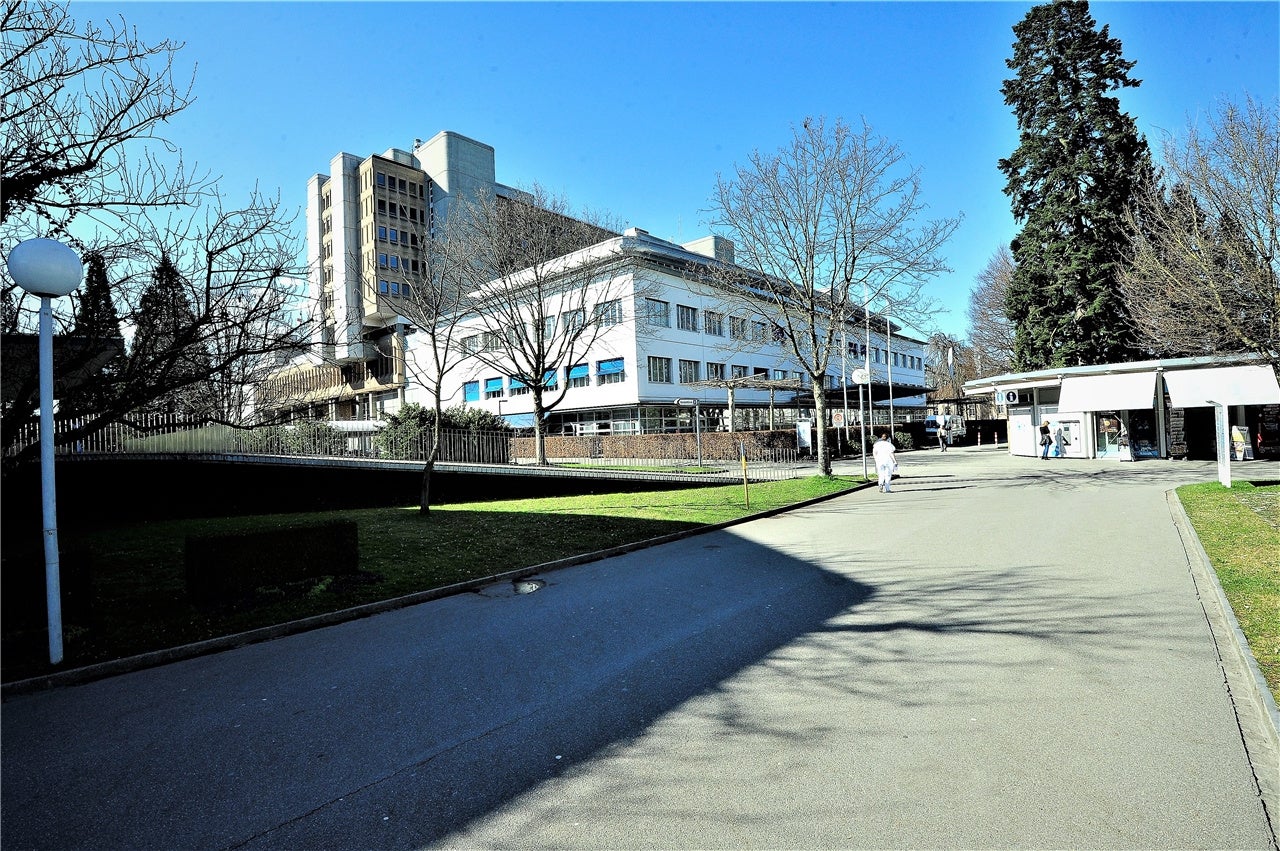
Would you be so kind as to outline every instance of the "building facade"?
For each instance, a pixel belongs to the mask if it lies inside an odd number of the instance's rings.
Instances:
[[[1280,456],[1280,388],[1272,365],[1250,356],[1185,358],[1052,369],[983,378],[964,384],[965,394],[990,397],[1008,412],[1010,454],[1040,456],[1040,425],[1047,421],[1052,435],[1063,432],[1062,457],[1103,458],[1133,460],[1145,457],[1215,459],[1218,441],[1215,408],[1223,407],[1232,438],[1231,450],[1242,460]],[[1058,455],[1056,443],[1049,454]]]
[[[416,139],[412,152],[392,148],[379,155],[362,157],[343,152],[331,159],[329,174],[317,173],[307,182],[306,235],[310,298],[317,314],[311,352],[278,371],[265,385],[259,405],[278,418],[313,418],[337,421],[373,419],[403,403],[408,382],[403,357],[410,324],[402,314],[404,300],[411,296],[411,281],[421,272],[426,239],[458,196],[518,197],[524,193],[496,182],[494,148],[447,130],[424,142]]]
[[[586,320],[600,325],[585,347],[568,361],[549,365],[545,381],[548,396],[558,400],[545,422],[549,434],[617,434],[692,431],[695,408],[703,430],[760,430],[792,427],[796,421],[814,418],[810,381],[778,335],[766,305],[726,295],[700,272],[709,263],[732,263],[732,243],[713,236],[679,246],[635,228],[582,252],[584,257],[616,256],[608,275],[592,282],[572,315],[545,304],[530,308],[529,322],[539,313],[551,333],[558,323]],[[837,345],[845,346],[845,356],[831,358],[824,381],[829,425],[858,422],[858,390],[849,377],[870,353],[871,385],[867,421],[874,424],[895,420],[922,419],[924,404],[924,343],[896,333],[899,328],[873,315],[868,350],[866,322],[852,322]],[[441,381],[445,405],[477,406],[504,417],[515,426],[531,425],[534,408],[531,389],[484,348],[498,331],[490,317],[478,315],[459,324],[456,332],[465,351],[475,352]],[[420,344],[411,337],[407,348],[411,374],[431,360],[415,350]],[[405,399],[425,405],[432,404],[424,389],[410,386]],[[845,399],[853,404],[845,420]]]

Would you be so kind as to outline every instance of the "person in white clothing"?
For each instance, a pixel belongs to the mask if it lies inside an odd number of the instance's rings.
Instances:
[[[891,486],[892,476],[897,467],[895,449],[888,432],[881,432],[879,439],[873,445],[872,452],[878,474],[878,486],[880,491],[886,493],[891,492]]]

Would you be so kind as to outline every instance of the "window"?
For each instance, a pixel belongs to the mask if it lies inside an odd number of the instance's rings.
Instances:
[[[745,378],[748,374],[748,367],[741,365],[731,365],[731,376],[735,379]]]
[[[389,292],[389,285],[387,281],[383,280],[379,280],[378,285],[378,289],[379,293],[386,294]]]
[[[700,378],[700,365],[698,361],[694,361],[681,359],[679,362],[679,377],[680,383],[687,384],[697,382]]]
[[[395,269],[399,269],[399,262],[400,258],[396,255],[389,255],[389,262],[390,268]]]
[[[588,364],[583,363],[571,367],[568,372],[568,388],[574,388],[585,387],[589,386],[590,382],[589,368]]]
[[[387,228],[384,226],[377,226],[377,235],[379,240],[385,241],[388,235]]]
[[[399,295],[401,290],[401,286],[398,282],[392,281],[390,284],[391,294],[395,295]]]
[[[529,387],[521,381],[514,377],[510,377],[509,381],[510,387],[510,396],[526,395],[531,392]]]
[[[407,181],[401,177],[398,181],[398,188],[400,192],[407,192]]]
[[[494,399],[503,397],[503,379],[500,377],[486,379],[485,384],[485,399]]]
[[[622,307],[620,299],[601,303],[596,305],[594,310],[595,322],[600,326],[611,326],[621,324],[622,320]]]
[[[672,383],[671,362],[670,358],[650,356],[648,360],[649,381],[657,383]]]
[[[653,326],[670,327],[670,305],[668,302],[650,298],[646,298],[646,319],[648,323]]]
[[[386,177],[385,173],[377,172],[376,175],[376,184],[381,187],[386,187]]]
[[[582,308],[577,310],[567,311],[561,314],[562,325],[567,334],[574,334],[583,328],[585,324],[585,312]]]
[[[410,283],[404,283],[401,287],[401,293],[405,298],[409,298],[411,294],[410,287]]]
[[[765,342],[767,339],[767,327],[765,322],[759,321],[753,321],[752,326],[753,334],[752,339],[756,342]]]
[[[786,370],[776,369],[773,372],[772,376],[774,380],[784,380],[788,377]]]
[[[465,382],[463,387],[464,393],[464,401],[471,402],[479,400],[479,381]]]
[[[677,305],[677,325],[680,330],[698,332],[698,312],[696,308],[683,305]]]
[[[483,347],[485,351],[496,351],[502,349],[502,339],[500,334],[490,331],[483,332]]]
[[[462,338],[461,343],[463,351],[467,353],[477,353],[480,349],[480,335],[472,335]]]
[[[730,338],[737,340],[747,340],[747,322],[744,318],[738,317],[730,317]]]
[[[624,358],[615,358],[596,362],[597,385],[602,385],[616,383],[622,383],[625,379]]]
[[[543,319],[543,339],[548,340],[554,337],[556,324],[556,316],[545,316]]]
[[[543,378],[543,387],[547,389],[555,389],[558,385],[558,374],[557,370],[553,369],[545,372]]]
[[[399,241],[398,236],[398,231],[393,228],[390,231],[390,241],[394,243]]]
[[[388,258],[387,254],[383,253],[378,253],[378,266],[381,268],[386,268],[388,265]]]
[[[386,214],[386,201],[382,199],[378,199],[377,204],[378,214]]]
[[[723,380],[725,377],[725,363],[706,362],[706,376],[708,380]]]
[[[724,337],[724,328],[723,315],[719,313],[707,311],[704,315],[704,330],[708,335]]]

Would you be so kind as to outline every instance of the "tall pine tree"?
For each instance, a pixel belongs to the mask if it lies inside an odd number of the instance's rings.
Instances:
[[[208,379],[210,368],[210,355],[201,336],[202,327],[193,310],[183,277],[168,255],[162,256],[139,302],[138,318],[129,358],[130,369],[144,368],[162,372],[163,376],[153,376],[168,384],[178,384],[175,390],[140,407],[149,412],[176,414],[187,417],[204,417],[210,415],[213,405]]]
[[[118,344],[121,337],[119,314],[113,299],[104,258],[97,251],[85,255],[86,272],[85,281],[78,298],[72,335],[82,339],[83,357],[96,359],[103,352]],[[93,375],[69,393],[64,403],[69,410],[96,412],[103,410],[114,397],[113,387],[121,368],[118,356],[94,371]]]
[[[1018,148],[998,165],[1008,180],[1004,192],[1011,198],[1013,214],[1023,227],[1011,244],[1016,267],[1005,301],[1009,317],[1015,326],[1015,369],[1029,369],[1122,361],[1135,356],[1133,333],[1116,279],[1127,243],[1124,216],[1154,175],[1147,143],[1111,92],[1141,84],[1128,74],[1136,63],[1123,59],[1121,41],[1110,37],[1107,25],[1098,30],[1086,0],[1055,0],[1032,8],[1014,30],[1017,40],[1007,66],[1016,74],[1001,87],[1006,103],[1012,107],[1021,134]]]

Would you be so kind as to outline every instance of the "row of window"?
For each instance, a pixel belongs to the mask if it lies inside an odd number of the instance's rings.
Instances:
[[[425,199],[426,195],[424,185],[415,181],[376,171],[374,182],[376,186],[392,191],[397,191],[415,197]]]
[[[751,367],[735,364],[730,365],[722,362],[705,362],[705,380],[723,380],[727,378],[742,379],[749,375],[766,379],[779,380],[798,380],[803,377],[800,372],[760,367]],[[657,383],[673,383],[673,359],[668,357],[648,356],[648,369],[649,381]],[[676,364],[679,383],[686,384],[703,380],[702,362],[693,360],[679,359]]]
[[[419,261],[415,258],[402,258],[398,255],[385,253],[378,253],[378,258],[377,262],[378,268],[400,271],[407,274],[419,272]]]
[[[502,332],[488,331],[463,337],[460,341],[464,352],[471,353],[500,350],[506,345],[518,346],[535,332],[535,328],[521,324],[507,330],[505,341]],[[558,326],[567,336],[575,333],[585,326],[586,318],[585,308],[562,312],[559,316],[551,315],[542,317],[542,328],[543,340],[554,339]],[[600,327],[622,324],[622,304],[620,299],[596,304],[593,310],[593,322]]]
[[[725,314],[712,311],[702,311],[692,306],[676,304],[676,328],[696,333],[701,331],[711,336],[725,337],[726,331]],[[770,339],[769,326],[766,322],[755,320],[750,321],[743,317],[729,316],[727,325],[728,335],[732,339],[744,341],[765,342]],[[671,303],[652,298],[645,298],[645,319],[650,326],[671,327]],[[775,333],[772,338],[778,339]]]
[[[377,198],[376,209],[378,214],[390,218],[395,218],[425,225],[429,222],[428,211],[424,208],[419,208]],[[370,210],[366,209],[366,216]]]
[[[870,349],[871,355],[871,361],[878,364],[882,363],[887,364],[891,361],[893,366],[918,370],[923,370],[924,362],[922,357],[896,352],[891,352],[886,349],[873,347]],[[850,342],[848,346],[848,351],[851,356],[861,359],[866,357],[867,347],[864,343]]]
[[[380,225],[376,228],[378,241],[389,242],[397,244],[408,245],[414,248],[418,247],[418,238],[416,232],[387,227],[387,226]]]
[[[385,280],[378,280],[378,293],[386,295],[395,295],[407,298],[411,295],[411,291],[410,284],[406,282],[402,283],[394,280],[389,281]]]
[[[531,388],[515,376],[486,378],[482,383],[478,380],[464,383],[464,401],[479,401],[482,393],[484,399],[498,399],[508,395],[513,397],[530,394]],[[623,357],[596,361],[594,374],[595,384],[601,385],[625,382],[625,365]],[[564,377],[568,388],[578,388],[591,386],[593,376],[589,364],[583,363],[566,368]],[[560,377],[559,370],[548,370],[543,377],[542,386],[550,390],[557,389]]]

